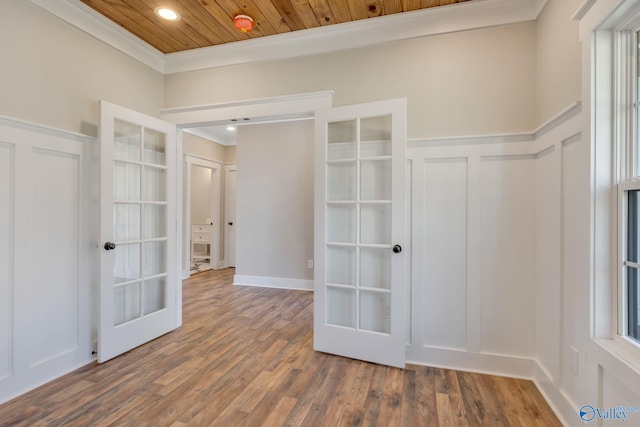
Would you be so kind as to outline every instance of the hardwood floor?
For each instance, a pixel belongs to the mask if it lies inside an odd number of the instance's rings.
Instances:
[[[102,365],[93,363],[0,406],[0,426],[261,426],[497,426],[557,426],[561,425],[531,381],[520,380],[412,365],[402,370],[315,352],[312,347],[313,293],[307,292],[232,286],[233,269],[200,273],[184,282],[184,324],[181,328]]]

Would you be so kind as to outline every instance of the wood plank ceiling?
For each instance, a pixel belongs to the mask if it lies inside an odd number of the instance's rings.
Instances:
[[[170,53],[301,30],[393,14],[464,2],[469,0],[80,0],[84,3],[163,53]],[[234,28],[233,18],[239,14],[250,15],[256,24],[252,32],[246,34]],[[172,8],[180,14],[181,19],[174,22],[165,21],[156,16],[154,9],[160,6]]]

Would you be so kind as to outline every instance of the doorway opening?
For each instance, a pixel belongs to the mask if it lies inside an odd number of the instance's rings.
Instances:
[[[331,107],[333,91],[319,92],[241,101],[219,104],[173,108],[162,110],[162,116],[163,120],[176,124],[180,134],[184,131],[200,136],[198,130],[206,127],[235,126],[242,124],[264,123],[297,120],[314,117],[315,111]],[[226,178],[227,172],[235,179],[236,165],[225,164],[223,170],[225,186],[225,195],[221,198],[224,205],[225,215],[223,228],[219,230],[218,242],[222,242],[222,246],[218,246],[219,254],[224,254],[224,258],[217,268],[235,267],[235,235],[237,227],[235,220],[235,197],[229,192],[234,189],[228,186]],[[185,207],[182,211],[183,216],[181,229],[183,242],[181,259],[183,268],[183,278],[189,277],[190,261],[190,217],[185,210],[190,204],[188,191],[189,185],[183,185],[178,200],[183,200]],[[184,183],[190,178],[190,173],[183,172]],[[182,139],[179,135],[179,151],[183,150]],[[230,197],[228,203],[226,197]]]
[[[190,155],[185,155],[186,168],[185,172],[183,252],[183,277],[187,277],[191,274],[212,269],[217,269],[221,267],[220,250],[222,240],[220,236],[224,233],[223,223],[224,217],[221,213],[221,165],[222,164]]]

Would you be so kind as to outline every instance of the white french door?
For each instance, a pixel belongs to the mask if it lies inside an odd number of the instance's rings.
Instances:
[[[176,129],[174,125],[101,100],[100,105],[100,144],[101,148],[100,189],[100,316],[98,336],[98,362],[104,362],[176,328],[176,294],[177,290],[176,259],[177,242],[176,221]]]
[[[405,239],[404,197],[406,125],[406,99],[386,101],[342,107],[319,111],[316,115],[315,247],[314,348],[320,351],[397,367],[405,367],[405,305],[404,254],[401,247]]]

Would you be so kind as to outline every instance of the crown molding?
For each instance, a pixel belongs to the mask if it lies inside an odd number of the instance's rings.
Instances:
[[[121,52],[164,74],[165,59],[166,55],[98,13],[78,0],[29,0],[34,4],[64,21]]]
[[[231,65],[297,57],[363,47],[386,42],[529,21],[537,19],[548,0],[476,0],[399,14],[391,15],[316,28],[169,54],[163,54],[77,0],[29,0],[63,20],[135,59],[164,74],[170,74]]]

